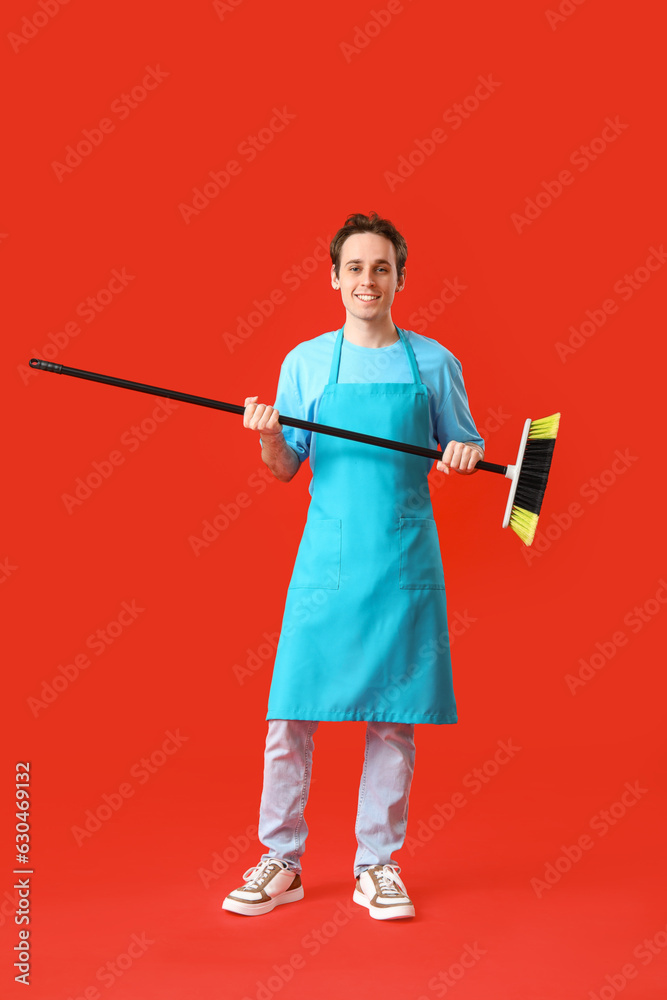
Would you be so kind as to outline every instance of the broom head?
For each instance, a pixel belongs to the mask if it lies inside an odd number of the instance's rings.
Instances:
[[[548,417],[526,421],[516,465],[508,467],[508,477],[512,479],[512,486],[502,527],[510,526],[527,546],[532,544],[536,530],[549,475],[556,438],[559,428],[560,412]]]

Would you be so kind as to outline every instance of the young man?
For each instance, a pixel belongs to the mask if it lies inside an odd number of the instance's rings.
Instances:
[[[244,874],[244,884],[224,899],[223,908],[246,916],[267,913],[277,905],[303,898],[300,861],[307,833],[304,811],[310,785],[314,733],[321,720],[366,720],[366,741],[357,812],[354,900],[379,920],[414,916],[414,907],[391,856],[404,842],[415,753],[414,726],[418,723],[448,724],[457,721],[450,662],[443,569],[427,480],[431,459],[280,425],[278,413],[433,448],[439,443],[445,452],[436,470],[470,475],[483,454],[483,442],[471,417],[459,361],[437,341],[394,326],[391,310],[395,295],[405,289],[407,244],[392,224],[374,214],[350,216],[331,242],[331,284],[340,291],[346,314],[343,328],[300,343],[283,361],[275,406],[259,403],[257,395],[245,399],[244,426],[260,434],[263,460],[280,481],[290,482],[308,455],[312,471],[310,507],[288,591],[271,685],[258,837],[267,848],[259,863]]]

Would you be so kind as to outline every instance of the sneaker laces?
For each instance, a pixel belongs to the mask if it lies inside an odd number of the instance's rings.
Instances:
[[[383,895],[405,895],[398,881],[398,870],[392,866],[385,865],[380,869],[376,869],[376,877]]]
[[[275,859],[265,859],[255,866],[250,868],[243,874],[243,878],[246,883],[245,889],[261,889],[263,884],[271,874],[274,866],[283,867],[288,868],[285,864]]]

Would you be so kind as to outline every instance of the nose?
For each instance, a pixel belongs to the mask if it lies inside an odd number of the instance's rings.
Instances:
[[[361,273],[361,283],[364,285],[369,285],[369,286],[374,284],[374,278],[373,273],[370,267]]]

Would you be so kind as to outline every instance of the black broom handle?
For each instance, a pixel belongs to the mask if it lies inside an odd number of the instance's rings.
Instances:
[[[137,391],[238,414],[244,414],[245,407],[238,405],[127,380],[70,367],[39,359],[32,358],[29,363],[30,367]],[[361,433],[286,416],[279,415],[279,422],[286,425],[335,436],[438,460],[442,460],[443,452]],[[479,460],[475,468],[505,475],[508,467]]]

